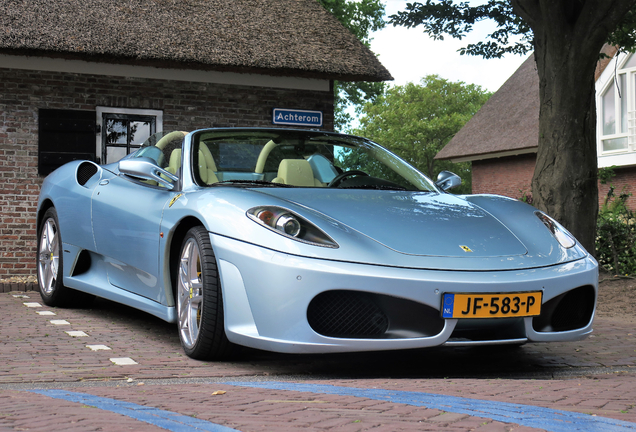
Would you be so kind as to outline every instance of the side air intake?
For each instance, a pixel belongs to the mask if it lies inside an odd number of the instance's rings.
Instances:
[[[77,170],[77,182],[82,186],[86,185],[86,183],[97,173],[98,167],[94,164],[89,162],[85,162],[80,164]]]

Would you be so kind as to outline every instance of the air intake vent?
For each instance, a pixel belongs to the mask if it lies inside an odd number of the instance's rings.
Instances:
[[[312,300],[308,308],[308,321],[313,330],[325,336],[347,338],[367,338],[380,337],[387,331],[389,324],[388,318],[386,315],[369,294],[361,292],[337,290],[321,293]]]
[[[553,332],[568,331],[582,328],[589,324],[593,318],[595,299],[595,292],[593,286],[583,286],[569,291],[554,298],[542,305],[541,315],[533,318],[533,328],[539,332]]]
[[[77,181],[80,185],[84,186],[88,181],[92,177],[96,174],[98,170],[97,166],[93,164],[88,162],[84,162],[78,167],[77,174]]]

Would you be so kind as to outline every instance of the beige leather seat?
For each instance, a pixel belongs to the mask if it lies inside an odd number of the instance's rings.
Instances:
[[[324,184],[314,178],[313,171],[308,161],[303,159],[285,159],[280,162],[277,177],[272,180],[271,182],[304,187],[317,187],[324,186]]]
[[[175,149],[170,153],[169,164],[168,166],[164,168],[167,171],[174,175],[178,176],[178,172],[181,164],[181,149]],[[172,181],[172,180],[167,178],[167,176],[161,174],[162,177],[167,180]],[[164,187],[163,183],[158,186]],[[158,183],[153,181],[155,186]]]
[[[167,169],[165,170],[175,175],[177,175],[178,172],[181,165],[181,149],[174,149],[170,154],[169,163],[168,167],[164,168]]]
[[[217,168],[213,157],[209,149],[206,144],[200,143],[198,160],[199,170],[199,174],[202,182],[206,184],[210,184],[218,182],[218,178],[216,174]]]

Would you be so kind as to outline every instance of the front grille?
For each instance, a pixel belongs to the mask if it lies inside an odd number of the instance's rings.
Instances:
[[[313,330],[324,336],[345,338],[376,337],[383,335],[388,329],[389,321],[387,316],[367,293],[352,291],[336,290],[321,293],[312,300],[309,306],[307,315],[309,324]]]
[[[91,163],[85,162],[80,165],[77,170],[77,181],[80,185],[84,186],[92,176],[96,174],[98,169],[97,166]]]

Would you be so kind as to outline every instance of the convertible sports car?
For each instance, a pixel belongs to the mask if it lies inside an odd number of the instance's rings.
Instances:
[[[181,342],[188,356],[199,359],[223,359],[238,345],[279,352],[314,353],[403,349],[445,345],[517,344],[582,339],[591,333],[598,287],[598,264],[561,225],[547,215],[518,200],[492,195],[451,195],[446,190],[461,183],[459,176],[443,171],[435,183],[396,156],[365,138],[326,132],[289,129],[225,128],[155,134],[136,152],[113,164],[101,166],[89,161],[72,161],[45,178],[38,204],[38,277],[42,300],[49,305],[81,304],[97,296],[119,302],[177,324]]]

